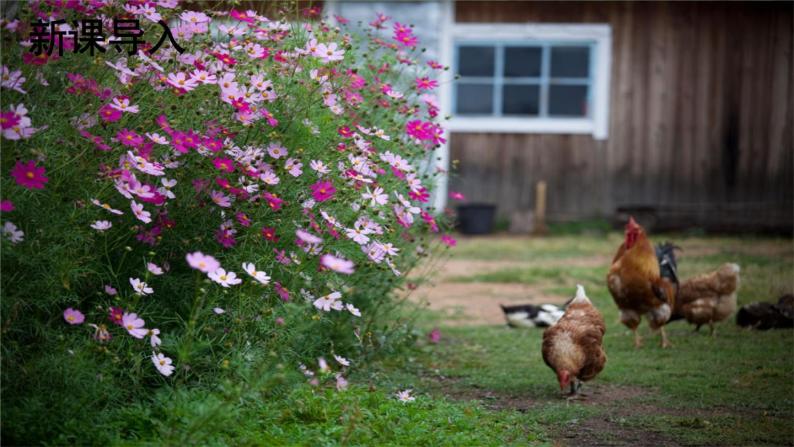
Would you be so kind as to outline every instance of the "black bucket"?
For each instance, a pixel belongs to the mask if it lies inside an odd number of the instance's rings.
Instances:
[[[461,233],[469,235],[491,234],[493,231],[496,206],[491,204],[466,204],[457,206],[458,227]]]

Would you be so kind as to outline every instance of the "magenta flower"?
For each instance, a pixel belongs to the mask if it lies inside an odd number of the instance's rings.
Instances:
[[[106,122],[115,122],[121,119],[122,115],[122,112],[114,108],[110,104],[106,104],[99,109],[99,114],[101,119]]]
[[[0,212],[8,212],[12,211],[16,208],[11,200],[3,200],[1,201],[0,202]]]
[[[263,237],[267,240],[272,242],[276,242],[278,241],[278,237],[276,234],[276,229],[271,227],[263,227],[261,231]]]
[[[134,131],[127,129],[122,129],[117,133],[116,137],[122,145],[132,147],[138,147],[144,143],[144,139]]]
[[[234,171],[234,163],[231,159],[227,158],[219,158],[221,157],[213,159],[213,164],[215,168],[224,172],[230,173]]]
[[[12,128],[19,125],[22,119],[19,116],[15,115],[13,111],[9,111],[7,112],[0,112],[0,129],[7,129]]]
[[[83,323],[86,317],[81,312],[70,307],[66,309],[63,313],[64,320],[71,325],[78,325]]]
[[[454,247],[457,243],[457,241],[452,237],[448,235],[445,235],[441,236],[441,242],[445,244],[450,247]]]
[[[122,326],[127,330],[129,334],[135,338],[142,339],[149,333],[148,329],[144,328],[145,322],[144,320],[138,317],[136,313],[124,313],[122,316]]]
[[[428,339],[431,343],[435,344],[439,343],[439,342],[441,338],[441,333],[439,329],[437,328],[432,329],[428,334]]]
[[[220,263],[213,257],[209,255],[205,255],[201,252],[196,252],[187,254],[186,259],[188,263],[192,268],[197,269],[204,273],[211,273],[215,271],[220,267]]]
[[[451,199],[456,200],[466,200],[466,199],[463,193],[460,192],[450,191],[449,196]]]
[[[31,160],[24,163],[17,161],[14,167],[11,171],[11,175],[19,185],[29,189],[44,189],[44,184],[48,182],[48,178],[45,175],[46,171],[44,167],[39,167],[35,165],[35,161]]]
[[[326,180],[327,181],[320,181],[312,185],[311,186],[312,194],[315,201],[319,202],[323,202],[328,200],[332,198],[336,190],[331,182]]]
[[[279,282],[275,282],[274,287],[276,291],[279,296],[283,301],[288,302],[290,299],[290,294],[288,290],[282,286]]]
[[[421,78],[416,78],[415,82],[416,84],[416,88],[421,91],[422,90],[432,90],[438,86],[438,81],[432,80],[427,77],[423,77]]]
[[[109,320],[115,324],[121,326],[123,325],[123,321],[124,312],[122,308],[116,307],[111,307],[109,314]]]

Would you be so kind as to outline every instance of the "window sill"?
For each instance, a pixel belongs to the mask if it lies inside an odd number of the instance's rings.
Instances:
[[[450,132],[471,133],[483,133],[487,132],[500,133],[536,133],[559,134],[592,134],[597,139],[605,139],[605,135],[601,137],[595,134],[596,127],[592,119],[572,118],[529,118],[507,117],[454,117],[445,126]]]

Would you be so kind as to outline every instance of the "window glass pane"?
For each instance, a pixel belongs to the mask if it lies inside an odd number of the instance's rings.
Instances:
[[[550,116],[565,116],[580,117],[587,116],[587,112],[588,106],[587,102],[588,96],[588,87],[579,85],[550,85],[549,90],[549,98],[548,111]]]
[[[489,84],[474,84],[458,83],[456,86],[456,113],[462,115],[493,115],[493,85]]]
[[[538,47],[505,47],[504,77],[540,77],[541,73],[541,60],[542,48]]]
[[[568,77],[589,78],[590,49],[587,46],[559,46],[551,48],[551,77]]]
[[[461,46],[458,50],[458,74],[464,77],[471,76],[494,77],[495,55],[495,51],[494,47],[472,46]]]
[[[539,85],[503,85],[503,115],[538,115],[539,111],[539,105],[540,89]]]

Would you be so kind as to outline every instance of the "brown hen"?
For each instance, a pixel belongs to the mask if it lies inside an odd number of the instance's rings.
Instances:
[[[585,294],[584,288],[578,284],[576,296],[568,305],[564,314],[557,323],[546,329],[543,335],[542,353],[545,363],[556,373],[561,391],[569,386],[571,395],[576,394],[583,381],[588,381],[596,377],[603,369],[606,361],[606,355],[602,346],[602,340],[606,329],[602,315],[592,304]]]

